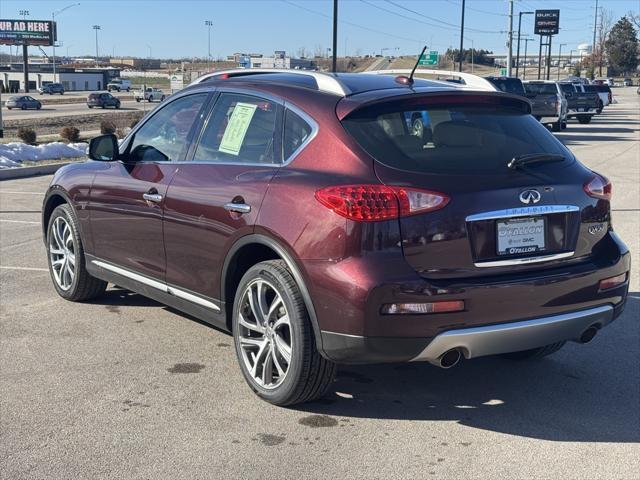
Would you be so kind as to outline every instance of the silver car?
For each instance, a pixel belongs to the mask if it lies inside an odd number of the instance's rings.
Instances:
[[[40,110],[42,106],[41,102],[28,95],[21,96],[13,96],[8,98],[5,103],[6,108],[10,110],[14,108],[23,110],[30,109],[35,109]]]

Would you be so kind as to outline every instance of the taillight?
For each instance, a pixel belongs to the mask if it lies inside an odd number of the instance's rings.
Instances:
[[[443,208],[449,201],[449,197],[441,193],[425,190],[402,187],[379,185],[342,185],[327,187],[316,191],[315,196],[318,201],[338,214],[352,220],[359,221],[378,221],[391,219],[433,211]]]
[[[605,177],[601,175],[597,174],[584,185],[584,190],[588,196],[601,199],[607,200],[611,200],[612,194],[612,185],[610,181]]]

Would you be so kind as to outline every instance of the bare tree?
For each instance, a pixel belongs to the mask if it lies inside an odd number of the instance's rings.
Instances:
[[[297,50],[297,54],[298,58],[305,58],[307,57],[306,52],[306,47],[299,47]]]
[[[636,29],[640,30],[640,13],[637,13],[633,11],[629,11],[626,16],[629,20],[635,27]]]
[[[615,23],[613,11],[602,8],[600,12],[600,21],[598,31],[598,37],[596,47],[597,64],[599,72],[598,75],[602,77],[602,70],[604,62],[605,47],[605,43],[614,24]]]

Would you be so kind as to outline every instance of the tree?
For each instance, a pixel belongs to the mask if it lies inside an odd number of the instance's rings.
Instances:
[[[636,69],[639,63],[638,59],[639,45],[637,34],[633,25],[626,17],[622,17],[613,27],[605,44],[605,47],[610,65],[616,70],[622,73],[632,72]]]

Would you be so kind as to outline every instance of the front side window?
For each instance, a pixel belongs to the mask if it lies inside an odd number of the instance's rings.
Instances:
[[[193,160],[207,162],[263,164],[268,163],[280,163],[280,155],[275,154],[274,143],[278,108],[278,104],[258,97],[236,94],[226,94],[222,93],[217,101],[195,152]]]
[[[129,148],[129,161],[176,161],[181,160],[186,150],[186,142],[188,135],[202,108],[207,98],[207,93],[201,93],[180,98],[168,104],[151,117],[136,133]]]

